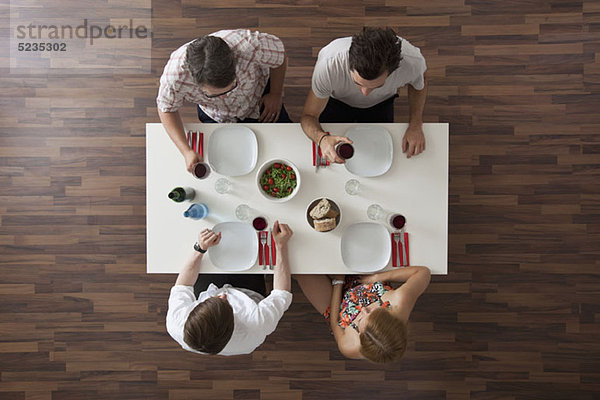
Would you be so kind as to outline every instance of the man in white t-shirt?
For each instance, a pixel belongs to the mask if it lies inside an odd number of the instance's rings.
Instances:
[[[272,232],[277,251],[277,258],[274,270],[273,289],[267,297],[265,292],[264,275],[249,274],[245,275],[199,275],[202,257],[209,247],[218,245],[221,239],[221,234],[205,228],[199,235],[198,241],[194,246],[194,254],[179,275],[170,293],[166,323],[167,330],[171,337],[181,345],[183,349],[200,354],[237,355],[250,353],[263,343],[267,336],[274,331],[279,321],[292,302],[291,281],[287,250],[287,242],[293,233],[289,226],[275,221]]]
[[[320,50],[313,73],[311,90],[306,101],[301,121],[302,128],[307,136],[319,145],[325,158],[336,163],[344,163],[343,159],[336,154],[334,148],[337,143],[344,142],[352,143],[350,139],[340,136],[331,136],[321,128],[320,122],[393,122],[394,113],[393,102],[402,87],[408,84],[408,100],[410,108],[409,126],[403,138],[402,147],[408,158],[425,150],[425,140],[422,128],[422,116],[427,92],[426,63],[419,49],[400,37],[391,28],[364,28],[360,34],[335,40]]]

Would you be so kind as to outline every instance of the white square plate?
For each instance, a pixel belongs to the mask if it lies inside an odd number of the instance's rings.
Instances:
[[[347,159],[344,165],[349,172],[360,177],[373,177],[381,175],[388,171],[392,164],[393,156],[393,145],[392,138],[388,130],[379,126],[355,126],[346,131],[345,136],[353,140],[354,152],[353,158]]]
[[[233,125],[220,127],[214,130],[210,136],[208,142],[207,155],[209,163],[212,169],[219,174],[232,177],[245,175],[249,173],[253,170],[257,163],[258,147],[256,136],[253,131],[243,125]]]
[[[382,224],[367,222],[362,222],[350,225],[344,230],[341,240],[341,253],[344,264],[352,271],[366,273],[374,272],[382,269],[388,264],[391,254],[391,238],[387,229]]]
[[[211,229],[216,233],[222,232],[221,240],[219,244],[208,249],[210,260],[216,267],[225,271],[243,271],[252,267],[256,262],[258,255],[258,238],[257,233],[251,225],[247,223],[235,222],[224,222],[216,225]]]

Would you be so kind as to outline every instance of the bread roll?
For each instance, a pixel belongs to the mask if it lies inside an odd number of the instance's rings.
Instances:
[[[336,218],[339,214],[333,207],[331,203],[324,197],[308,214],[315,220],[326,218]]]
[[[324,218],[326,219],[322,219],[314,220],[313,222],[315,230],[319,231],[320,232],[326,232],[331,230],[335,228],[336,226],[336,219],[334,218]]]

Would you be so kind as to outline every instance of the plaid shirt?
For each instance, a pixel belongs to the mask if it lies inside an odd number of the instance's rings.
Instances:
[[[210,35],[222,38],[230,47],[236,56],[236,75],[238,82],[237,88],[225,95],[210,99],[205,96],[194,80],[191,74],[184,66],[188,42],[172,53],[160,79],[160,86],[158,96],[156,100],[158,108],[164,112],[173,112],[182,107],[184,100],[198,104],[205,113],[217,122],[236,122],[242,118],[259,118],[259,102],[269,78],[271,68],[279,67],[283,63],[284,57],[284,46],[280,39],[273,35],[239,29],[241,30],[222,30]]]

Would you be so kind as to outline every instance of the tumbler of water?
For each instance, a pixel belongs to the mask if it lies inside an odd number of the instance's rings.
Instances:
[[[345,187],[345,191],[350,195],[357,195],[360,191],[361,186],[359,181],[355,179],[351,179],[346,182]]]
[[[215,183],[215,190],[220,194],[225,194],[231,192],[232,186],[231,182],[224,178],[219,178]]]
[[[249,206],[246,204],[241,204],[237,206],[235,210],[235,214],[238,219],[242,221],[246,221],[250,219],[251,214],[251,210]]]
[[[375,220],[379,220],[383,218],[384,216],[384,211],[382,207],[380,205],[376,204],[371,204],[367,209],[367,215],[370,219]]]

